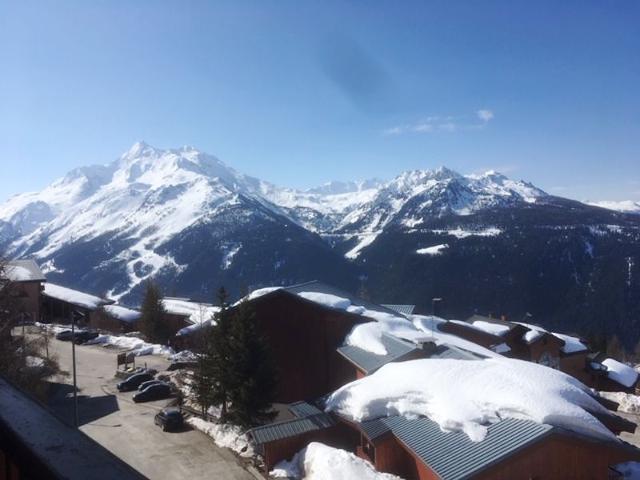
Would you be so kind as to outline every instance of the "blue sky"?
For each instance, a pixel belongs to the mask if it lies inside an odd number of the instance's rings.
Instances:
[[[239,170],[282,185],[305,188],[334,179],[389,178],[404,170],[444,165],[464,173],[492,169],[530,181],[549,192],[580,199],[603,200],[640,199],[640,3],[633,1],[555,1],[317,2],[110,1],[0,2],[0,151],[4,180],[0,187],[0,199],[21,191],[40,189],[75,166],[112,161],[139,139],[161,148],[192,145],[213,154]]]

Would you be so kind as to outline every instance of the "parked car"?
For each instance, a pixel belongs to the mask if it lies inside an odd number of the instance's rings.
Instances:
[[[139,385],[137,389],[139,390],[137,391],[142,391],[148,387],[149,386],[155,384],[161,384],[166,383],[162,381],[157,379],[153,379],[153,380],[146,381]]]
[[[62,341],[71,341],[73,336],[72,330],[65,330],[58,332],[55,336],[56,339]]]
[[[81,332],[76,332],[74,337],[73,339],[74,343],[79,344],[81,344],[98,337],[99,333],[95,331],[79,331]]]
[[[197,367],[198,363],[197,362],[189,361],[174,361],[168,366],[166,370],[168,371],[172,371],[182,369],[193,369]]]
[[[171,395],[171,387],[164,383],[160,383],[151,385],[144,390],[132,396],[134,403],[142,402],[162,399],[167,398]]]
[[[180,429],[184,423],[184,418],[180,409],[176,408],[165,408],[155,415],[154,419],[154,423],[162,428],[163,431],[168,431]]]
[[[122,392],[136,390],[141,383],[154,379],[152,374],[146,373],[139,373],[131,376],[125,380],[117,384],[118,390]]]

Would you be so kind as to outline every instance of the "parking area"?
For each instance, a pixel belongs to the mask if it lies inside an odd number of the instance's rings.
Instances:
[[[245,470],[231,451],[217,447],[209,437],[198,431],[189,429],[174,433],[164,432],[154,424],[154,415],[167,404],[167,400],[142,403],[134,403],[131,398],[135,392],[119,393],[115,387],[118,380],[114,377],[117,351],[96,346],[76,346],[77,379],[79,390],[79,421],[81,430],[150,479],[186,478],[190,480],[203,479],[255,479],[254,475]],[[70,376],[54,383],[49,403],[51,408],[68,423],[73,423],[72,377]],[[50,351],[57,355],[62,369],[72,373],[71,343],[52,340]],[[158,356],[145,356],[137,358],[137,365],[147,366],[162,371],[168,364],[167,360]]]

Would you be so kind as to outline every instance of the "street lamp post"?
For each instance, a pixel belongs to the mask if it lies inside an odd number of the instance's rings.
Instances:
[[[77,391],[77,379],[76,366],[75,343],[75,332],[76,312],[72,311],[71,319],[72,339],[71,337],[72,351],[72,359],[73,381],[74,412],[74,424],[77,429],[79,426],[78,404]]]

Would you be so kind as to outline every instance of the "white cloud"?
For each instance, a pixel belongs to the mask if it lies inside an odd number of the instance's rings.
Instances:
[[[410,124],[397,125],[383,131],[383,135],[397,135],[414,133],[417,134],[427,134],[439,132],[446,132],[450,133],[458,131],[471,130],[479,130],[484,128],[490,120],[494,119],[494,114],[491,110],[485,109],[475,111],[475,115],[451,116],[429,116],[421,119],[417,122]]]
[[[481,109],[476,112],[477,117],[482,121],[486,123],[488,122],[494,118],[494,114],[491,110],[485,109]]]

